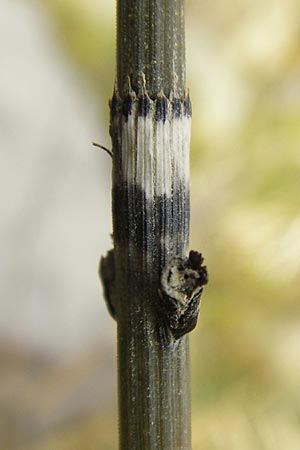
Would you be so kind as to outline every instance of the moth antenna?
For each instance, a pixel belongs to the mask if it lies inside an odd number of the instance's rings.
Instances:
[[[113,155],[112,151],[107,148],[106,147],[99,144],[95,142],[92,142],[92,145],[96,147],[100,148],[106,152],[112,159]]]

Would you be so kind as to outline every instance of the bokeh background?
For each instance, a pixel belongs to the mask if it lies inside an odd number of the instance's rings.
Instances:
[[[117,448],[115,325],[106,312],[97,275],[98,260],[110,247],[110,159],[105,153],[91,147],[93,139],[110,148],[108,131],[109,103],[114,80],[115,60],[115,4],[107,0],[1,0],[0,25],[0,224],[0,450],[111,450]],[[187,77],[193,103],[191,163],[192,208],[191,219],[191,247],[203,250],[210,273],[210,283],[205,291],[198,328],[191,334],[191,361],[193,450],[300,450],[300,442],[300,46],[300,11],[298,0],[186,0]]]

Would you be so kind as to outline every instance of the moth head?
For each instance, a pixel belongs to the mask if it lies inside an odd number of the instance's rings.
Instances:
[[[192,298],[201,294],[203,287],[208,281],[208,276],[206,267],[202,265],[204,260],[201,254],[195,251],[191,251],[188,258],[177,256],[172,257],[162,273],[161,280],[161,285],[164,292],[168,297],[183,306],[183,307],[190,302]]]

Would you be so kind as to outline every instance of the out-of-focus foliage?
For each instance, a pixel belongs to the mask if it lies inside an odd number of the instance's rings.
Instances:
[[[192,153],[192,243],[205,249],[210,270],[211,279],[205,295],[199,327],[192,337],[192,373],[195,449],[268,449],[283,448],[296,449],[300,447],[299,417],[300,409],[299,385],[300,317],[299,299],[300,255],[300,218],[298,205],[300,172],[299,146],[300,142],[300,84],[299,11],[295,1],[217,2],[213,6],[211,2],[193,2],[188,9],[189,66],[194,104],[194,137]]]
[[[95,93],[99,98],[103,98],[103,93],[107,93],[111,94],[113,87],[112,79],[114,78],[115,64],[115,55],[114,51],[115,35],[115,24],[114,9],[113,5],[105,0],[98,1],[94,0],[82,1],[84,0],[48,0],[43,2],[43,6],[53,17],[57,26],[58,37],[64,50],[68,52],[77,66],[93,84],[95,88]]]
[[[191,246],[203,251],[209,268],[210,282],[204,293],[199,325],[191,337],[193,440],[195,450],[273,450],[277,449],[300,450],[300,400],[299,387],[300,365],[300,211],[300,81],[299,6],[297,0],[227,0],[207,1],[189,0],[187,4],[187,72],[194,112],[192,136],[192,197]],[[95,95],[112,92],[114,67],[114,20],[111,7],[103,0],[46,0],[46,4],[54,18],[62,44],[79,68],[94,83]],[[63,420],[60,431],[44,435],[37,445],[25,446],[26,450],[48,450],[105,449],[116,448],[116,426],[104,412],[97,411],[64,426]]]

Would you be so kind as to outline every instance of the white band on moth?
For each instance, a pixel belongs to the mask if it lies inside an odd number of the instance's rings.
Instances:
[[[191,117],[182,112],[178,117],[172,110],[172,101],[167,98],[167,111],[165,120],[156,118],[155,100],[149,99],[150,107],[145,117],[138,114],[138,98],[133,103],[132,108],[127,118],[122,119],[122,149],[122,175],[125,182],[129,185],[135,185],[143,191],[148,199],[164,195],[168,198],[172,197],[173,192],[180,188],[189,189],[189,161],[190,139]]]

